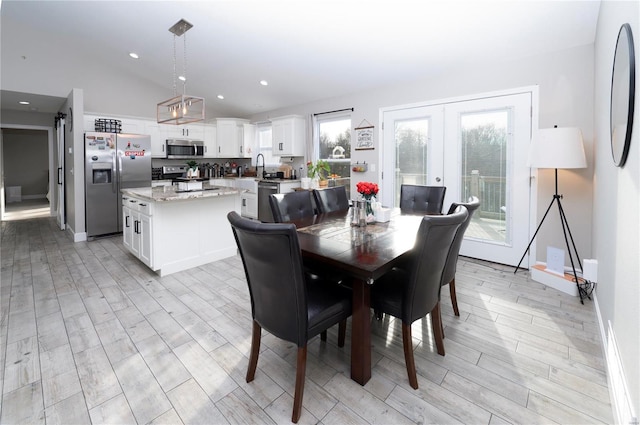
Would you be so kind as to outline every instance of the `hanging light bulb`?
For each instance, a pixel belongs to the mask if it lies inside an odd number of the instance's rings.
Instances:
[[[193,122],[202,121],[205,119],[205,102],[203,97],[190,96],[186,94],[186,78],[187,80],[186,67],[187,58],[186,51],[186,32],[194,26],[183,19],[172,26],[169,30],[173,35],[174,40],[173,49],[173,83],[174,97],[163,102],[157,104],[157,122],[180,125]],[[183,74],[178,78],[176,71],[176,41],[179,36],[183,36],[184,52]],[[183,83],[183,93],[178,96],[176,79],[180,79]]]

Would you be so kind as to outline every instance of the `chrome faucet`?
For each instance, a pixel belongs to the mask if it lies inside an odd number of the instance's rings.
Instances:
[[[263,167],[262,173],[262,177],[264,180],[265,174],[265,159],[262,153],[259,153],[256,158],[256,172],[257,172],[259,165],[259,159],[261,156],[263,160],[262,163],[262,169]]]

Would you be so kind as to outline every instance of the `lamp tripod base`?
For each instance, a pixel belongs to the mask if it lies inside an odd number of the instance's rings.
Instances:
[[[559,214],[561,221],[562,228],[565,241],[570,260],[573,278],[576,284],[581,304],[584,304],[584,298],[591,299],[590,295],[593,290],[593,283],[578,276],[576,269],[575,262],[577,263],[582,272],[582,267],[574,240],[572,236],[566,216],[561,202],[562,196],[558,194],[558,178],[557,169],[555,169],[555,193],[546,211],[535,232],[523,254],[514,272],[514,275],[521,268],[520,265],[529,251],[532,244],[536,236],[553,205],[557,204]],[[571,247],[575,253],[575,261],[573,255]],[[569,240],[572,242],[570,247]]]

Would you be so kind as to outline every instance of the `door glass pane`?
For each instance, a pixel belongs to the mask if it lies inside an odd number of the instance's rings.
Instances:
[[[461,179],[462,199],[466,200],[471,196],[477,196],[481,201],[481,206],[475,213],[466,232],[467,237],[503,244],[509,244],[511,238],[507,223],[509,213],[508,174],[509,163],[508,156],[508,129],[510,113],[508,109],[501,110],[466,113],[460,114],[461,142]]]
[[[395,176],[395,197],[394,204],[397,208],[400,203],[400,188],[402,184],[408,184],[427,185],[427,168],[429,129],[430,120],[427,118],[407,120],[395,120],[395,147],[396,151]]]
[[[329,176],[329,186],[345,186],[348,198],[350,198],[351,146],[351,118],[340,118],[338,119],[318,120],[319,147],[319,158],[327,161],[330,167]]]

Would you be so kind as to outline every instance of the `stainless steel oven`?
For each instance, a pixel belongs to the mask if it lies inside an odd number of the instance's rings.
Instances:
[[[279,182],[263,181],[258,181],[258,219],[262,222],[274,222],[274,221],[269,202],[269,195],[273,194],[277,194],[279,191]]]
[[[179,159],[200,158],[204,158],[204,141],[183,139],[166,139],[166,146],[167,158],[172,159]]]

